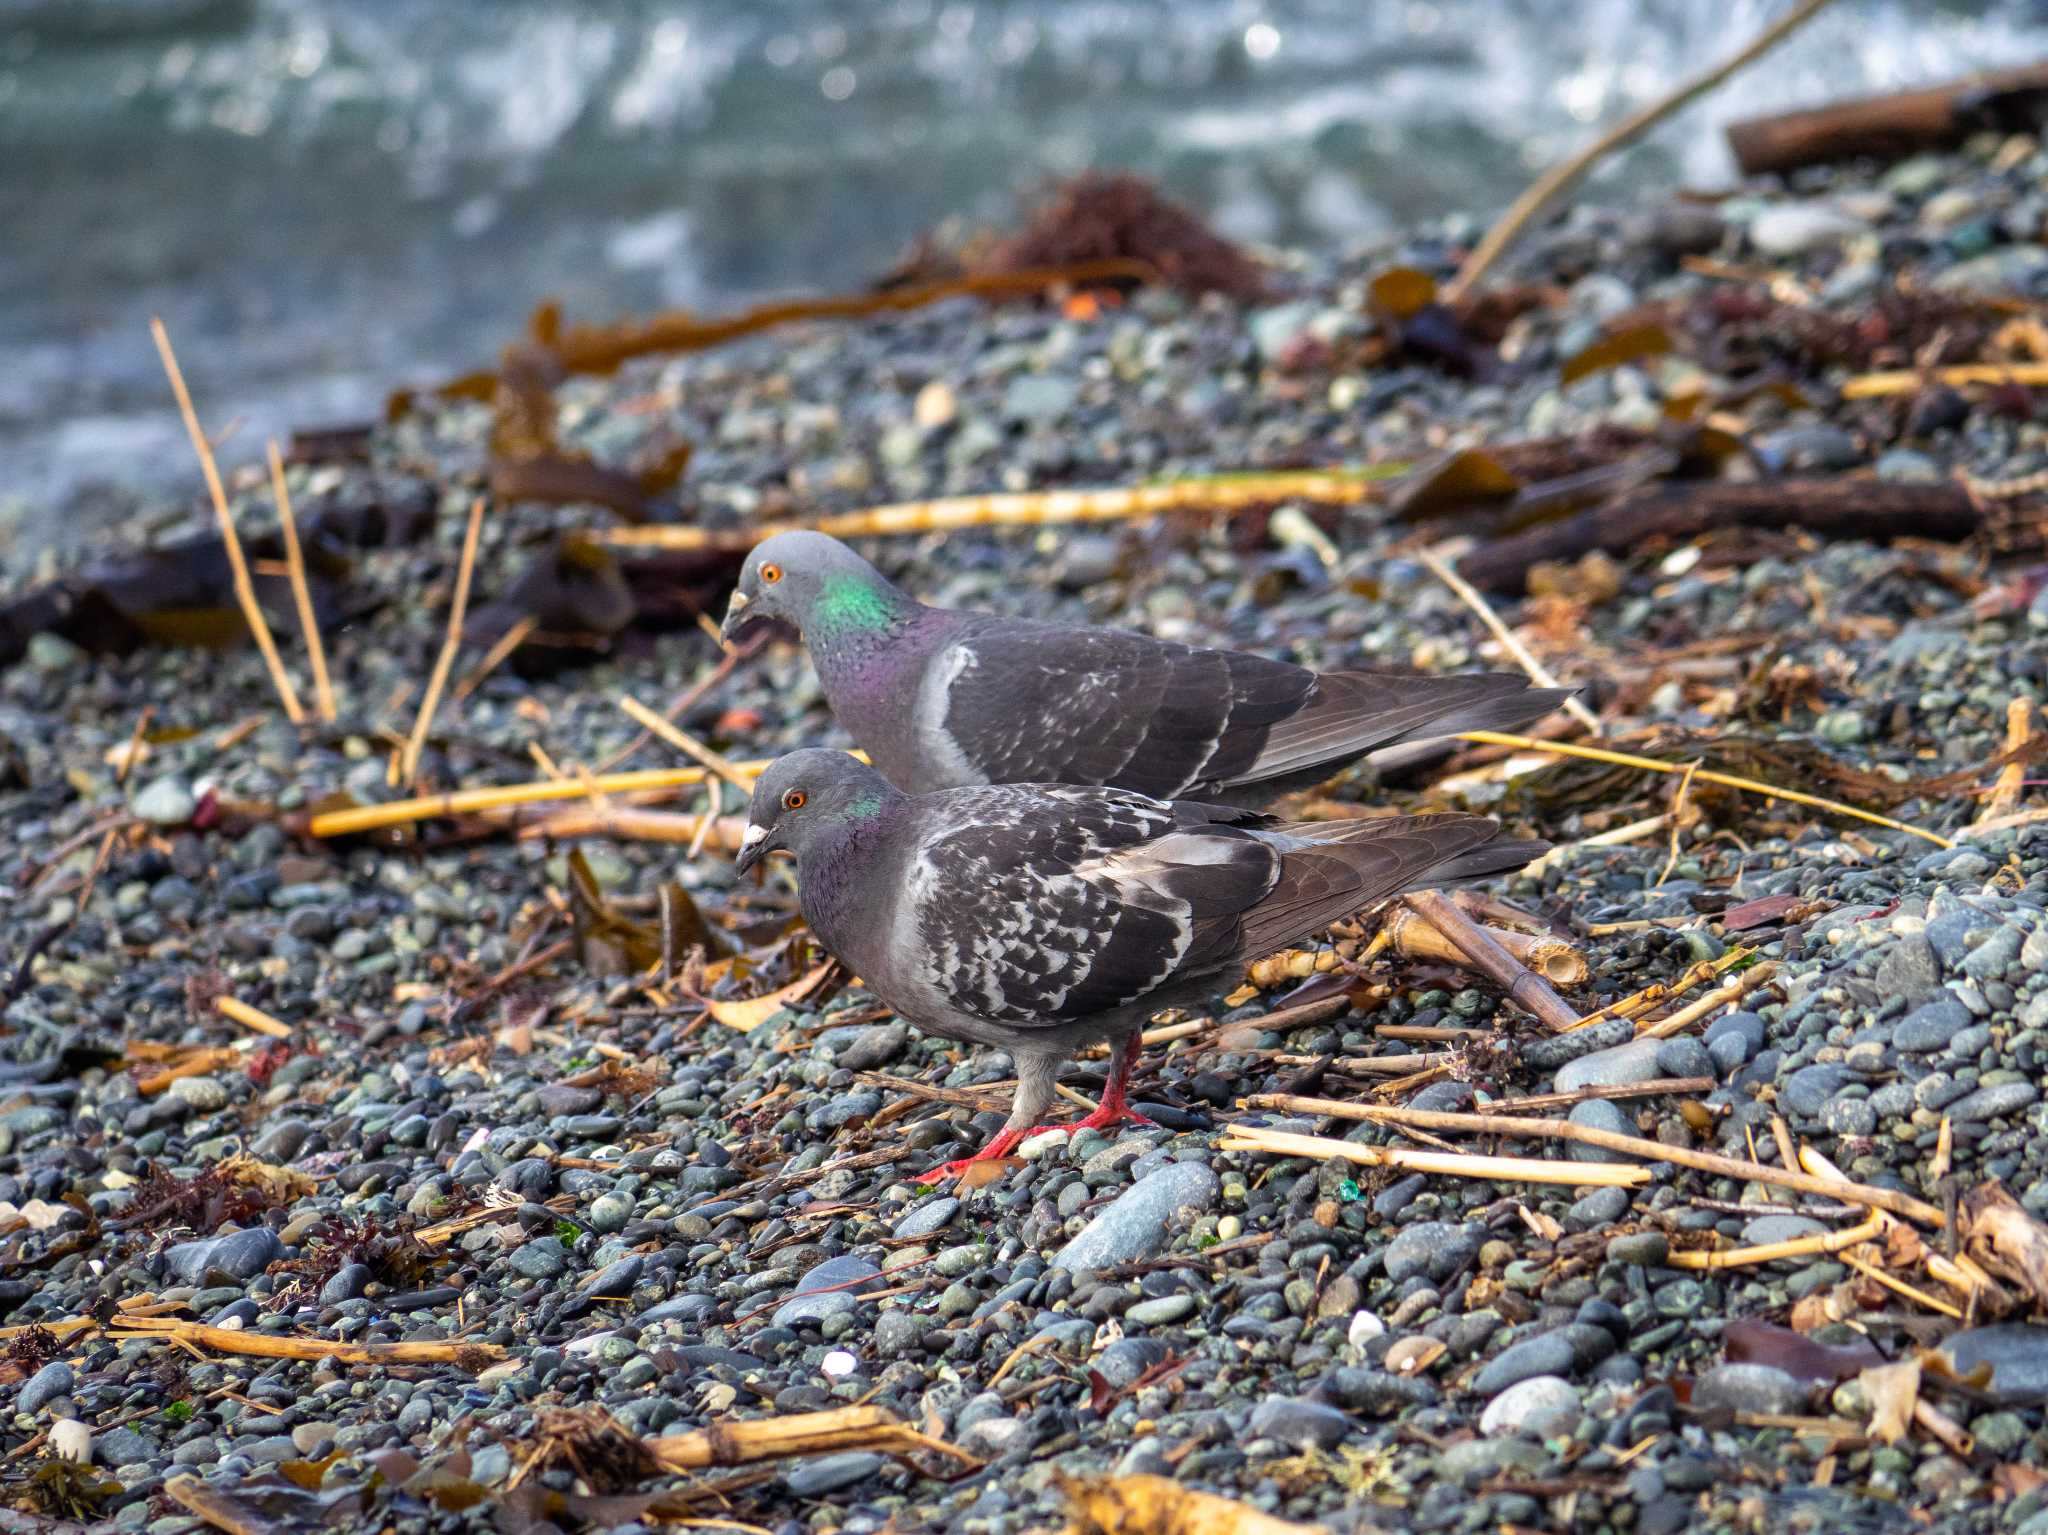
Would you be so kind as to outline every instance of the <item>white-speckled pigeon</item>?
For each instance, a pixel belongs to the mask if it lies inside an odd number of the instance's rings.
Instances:
[[[824,534],[793,532],[773,536],[750,552],[723,625],[728,639],[764,619],[780,619],[802,632],[835,718],[892,782],[909,792],[992,783],[1053,782],[1112,786],[1165,798],[1190,797],[1255,808],[1323,781],[1370,752],[1388,767],[1422,741],[1527,722],[1562,703],[1567,691],[1533,689],[1515,674],[1420,676],[1360,671],[1321,674],[1263,657],[1161,641],[1131,632],[930,608],[902,593],[851,549]]]
[[[1004,1155],[1031,1131],[1051,1100],[1057,1066],[1080,1045],[1109,1039],[1114,1046],[1107,1092],[1081,1126],[1099,1127],[1134,1118],[1124,1097],[1141,1025],[1158,1010],[1206,998],[1247,963],[1300,941],[1376,901],[1413,888],[1461,882],[1518,869],[1546,844],[1502,839],[1495,821],[1460,813],[1287,824],[1245,809],[1187,801],[1167,802],[1116,789],[1046,784],[969,787],[907,796],[873,769],[838,751],[806,749],[780,757],[757,781],[738,865],[744,871],[776,848],[796,855],[802,911],[815,936],[905,1020],[931,1034],[1004,1048],[1014,1057],[1020,1082],[1006,1128],[972,1161]]]

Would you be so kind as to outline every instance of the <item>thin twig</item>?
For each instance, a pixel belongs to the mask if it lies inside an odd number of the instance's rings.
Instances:
[[[768,642],[770,635],[764,632],[750,638],[738,645],[725,645],[721,637],[722,656],[717,664],[669,703],[662,711],[663,718],[674,721],[730,676],[736,667],[749,659]],[[652,738],[652,732],[644,731],[601,763],[598,769],[600,773],[612,771]]]
[[[1656,1078],[1634,1083],[1612,1085],[1595,1084],[1579,1088],[1489,1101],[1485,1106],[1488,1112],[1498,1114],[1525,1113],[1555,1108],[1569,1108],[1590,1100],[1616,1100],[1647,1096],[1710,1093],[1717,1084],[1711,1077]]]
[[[200,424],[162,319],[151,317],[151,331],[178,404],[181,416],[200,461],[229,564],[234,592],[290,722],[297,724],[303,722],[303,710],[277,651],[268,624],[261,611],[212,448]]]
[[[630,695],[622,695],[618,701],[620,708],[646,730],[691,757],[713,773],[740,790],[743,795],[751,795],[754,773],[747,771],[683,731],[661,715],[648,708]]]
[[[1769,798],[1805,805],[1920,837],[1943,848],[1955,846],[1953,840],[1909,824],[1833,800],[1753,780],[1696,768],[1693,775],[1697,780]],[[1603,748],[1538,740],[1530,736],[1482,730],[1463,732],[1457,738],[1470,742],[1505,746],[1675,775],[1687,772],[1686,766]]]
[[[1272,1130],[1264,1126],[1228,1126],[1217,1148],[1223,1151],[1248,1151],[1319,1160],[1347,1160],[1365,1166],[1397,1168],[1417,1172],[1505,1181],[1550,1183],[1576,1186],[1637,1187],[1651,1180],[1648,1168],[1615,1163],[1558,1161],[1415,1150],[1410,1148],[1372,1146],[1339,1139]]]
[[[1665,1039],[1692,1025],[1724,1005],[1735,1001],[1776,975],[1777,966],[1766,961],[1739,973],[1721,986],[1666,1017],[1647,1023],[1638,1023],[1638,1038]]]
[[[1537,686],[1548,689],[1560,688],[1562,684],[1493,610],[1484,597],[1433,550],[1423,549],[1417,554],[1421,562],[1475,614]],[[1602,733],[1599,720],[1574,692],[1563,701],[1563,707],[1596,737]]]
[[[462,629],[478,547],[484,508],[481,496],[472,503],[458,570],[445,639],[438,655],[412,729],[406,741],[401,758],[401,780],[408,788],[416,782],[419,762],[442,693],[462,641]]]
[[[1698,758],[1687,765],[1674,792],[1669,817],[1669,837],[1668,856],[1652,888],[1661,888],[1675,868],[1681,853],[1681,838],[1690,821],[1687,813],[1689,796],[1694,777],[1702,764]]]
[[[285,549],[290,583],[306,646],[315,687],[316,706],[323,721],[335,722],[337,713],[322,640],[311,597],[300,539],[278,444],[274,438],[267,441],[267,454]]]
[[[117,766],[116,785],[124,784],[143,751],[144,736],[154,714],[154,704],[145,704],[138,714],[122,757]]]
[[[1404,897],[1405,902],[1461,950],[1473,966],[1502,986],[1511,1000],[1556,1032],[1573,1028],[1579,1021],[1578,1015],[1542,978],[1531,971],[1438,891],[1417,891]]]
[[[494,642],[480,662],[459,683],[452,696],[453,702],[461,703],[534,633],[539,623],[531,614],[523,615]]]
[[[1665,829],[1671,818],[1668,812],[1610,829],[1567,844],[1556,845],[1524,867],[1523,874],[1534,880],[1573,853],[1582,849],[1618,846],[1637,841]]]
[[[1576,1141],[1652,1161],[1662,1161],[1737,1180],[1765,1183],[1877,1208],[1939,1229],[1947,1220],[1942,1210],[1903,1192],[1769,1166],[1559,1120],[1445,1112],[1336,1100],[1259,1094],[1244,1101],[1251,1107],[1384,1124],[1520,1138],[1549,1138]]]
[[[1710,91],[1775,46],[1825,6],[1829,0],[1803,0],[1739,51],[1656,101],[1630,114],[1581,150],[1538,177],[1490,229],[1443,292],[1443,301],[1454,305],[1481,281],[1522,232],[1550,203],[1579,181],[1600,160],[1631,142]]]

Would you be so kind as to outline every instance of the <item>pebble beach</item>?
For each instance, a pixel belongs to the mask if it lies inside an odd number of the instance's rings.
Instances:
[[[776,1009],[741,1006],[811,972],[787,872],[736,882],[721,846],[520,835],[539,808],[323,840],[310,812],[401,797],[391,771],[442,638],[470,505],[488,481],[490,409],[423,396],[351,455],[288,469],[301,518],[378,515],[390,529],[336,583],[327,644],[339,719],[291,726],[253,647],[96,653],[42,631],[0,675],[0,1422],[0,1488],[62,1529],[355,1528],[639,1531],[689,1517],[752,1530],[1009,1534],[1064,1527],[1071,1478],[1156,1476],[1326,1531],[2048,1530],[2048,1300],[2007,1282],[2003,1307],[1943,1287],[1917,1255],[1945,1238],[1906,1219],[1833,1246],[1872,1218],[1861,1205],[1581,1144],[1448,1135],[1458,1149],[1641,1172],[1629,1186],[1472,1179],[1220,1148],[1227,1125],[1415,1147],[1390,1127],[1245,1102],[1280,1093],[1462,1113],[1533,1095],[1613,1091],[1523,1113],[1775,1167],[1803,1146],[1842,1177],[1948,1210],[1994,1179],[2026,1216],[2048,1219],[2048,825],[2033,781],[2001,818],[1983,817],[2013,711],[2048,699],[2048,596],[2037,554],[1740,529],[1578,562],[1495,606],[1628,749],[1866,805],[1904,829],[1620,768],[1477,748],[1382,783],[1354,773],[1321,792],[1328,804],[1478,810],[1559,850],[1490,890],[1584,954],[1578,1012],[1691,976],[1678,1003],[1553,1034],[1469,968],[1381,951],[1341,987],[1299,971],[1216,997],[1198,1027],[1145,1051],[1133,1095],[1156,1129],[1044,1136],[973,1188],[919,1182],[1000,1124],[1009,1060],[918,1035],[855,985]],[[718,531],[922,498],[1431,458],[1454,447],[1658,429],[1674,396],[1724,389],[1734,351],[1679,347],[1562,383],[1558,367],[1638,307],[1763,286],[1855,323],[1899,280],[1936,295],[2048,299],[2048,150],[1993,137],[1951,154],[1625,208],[1582,207],[1530,235],[1502,276],[1539,292],[1476,378],[1409,355],[1363,366],[1372,277],[1393,265],[1446,277],[1481,226],[1458,218],[1345,254],[1273,253],[1261,301],[1140,288],[1114,305],[952,300],[902,315],[797,325],[555,389],[557,441],[604,465],[647,461],[687,441],[683,517]],[[1124,626],[1336,668],[1511,669],[1515,663],[1419,556],[1442,537],[1377,506],[1288,503],[1242,515],[875,539],[861,550],[925,602]],[[418,765],[432,790],[679,763],[618,708],[679,698],[723,659],[688,617],[620,628],[601,652],[479,671],[490,637],[471,633]],[[2025,396],[1933,385],[1890,399],[1845,398],[1849,362],[1785,344],[1797,386],[1724,404],[1758,472],[2008,485],[2048,470],[2048,434]],[[800,647],[773,644],[700,693],[675,723],[730,759],[840,743]],[[932,1442],[679,1470],[632,1448],[728,1423],[858,1406],[884,1409]],[[505,503],[485,515],[470,610],[487,618],[559,534],[610,525],[602,510]],[[1923,1356],[1921,1397],[1944,1427],[1885,1433],[1867,1369]],[[672,883],[710,938],[677,976],[638,961]],[[104,555],[208,533],[213,513],[194,501],[107,531]],[[159,1332],[184,1325],[334,1345],[292,1359]],[[247,538],[275,526],[267,476],[228,486]],[[715,620],[732,569],[708,560],[675,580]],[[0,593],[12,601],[60,572],[0,548]],[[1694,1259],[1779,1242],[1794,1255],[1724,1269]],[[1723,1000],[1667,1033],[1643,1026],[1718,988]],[[284,1026],[276,1038],[220,1012],[225,996]],[[1389,1095],[1417,1051],[1454,1057]],[[1386,1029],[1479,1031],[1419,1045]],[[1101,1060],[1063,1079],[1092,1098]]]

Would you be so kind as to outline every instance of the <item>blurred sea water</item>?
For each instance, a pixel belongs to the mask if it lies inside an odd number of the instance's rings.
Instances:
[[[1341,247],[1463,210],[1484,217],[1592,131],[1739,44],[1784,8],[1775,0],[759,0],[0,0],[0,527],[55,528],[57,508],[181,494],[197,480],[145,327],[161,312],[212,430],[235,424],[223,461],[254,460],[267,433],[372,416],[388,390],[489,360],[544,295],[585,319],[678,305],[718,310],[772,293],[846,290],[872,276],[945,215],[1002,222],[1036,184],[1091,164],[1151,173],[1245,240]],[[2039,0],[1840,0],[1778,52],[1601,173],[1604,194],[1728,179],[1720,125],[1734,117],[2048,56],[2048,5]]]

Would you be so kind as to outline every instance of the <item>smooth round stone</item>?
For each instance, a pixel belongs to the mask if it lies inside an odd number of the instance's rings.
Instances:
[[[1566,1432],[1578,1421],[1581,1409],[1578,1389],[1558,1375],[1541,1375],[1522,1380],[1500,1392],[1485,1408],[1480,1419],[1480,1433],[1490,1437],[1519,1434],[1542,1438]]]

